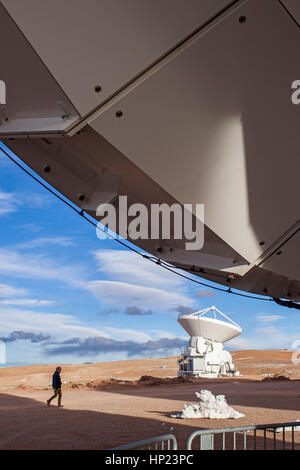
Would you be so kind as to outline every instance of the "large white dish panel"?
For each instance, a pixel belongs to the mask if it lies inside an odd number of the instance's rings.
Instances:
[[[289,12],[298,24],[300,24],[300,4],[299,0],[281,0],[283,4],[287,8]]]
[[[78,114],[43,62],[26,40],[1,3],[0,4],[0,79],[6,83],[6,106],[0,106],[0,134],[19,133],[48,132],[63,131],[77,121]]]
[[[55,0],[48,1],[34,0],[2,0],[3,4],[68,96],[81,115],[85,115],[164,54],[233,0]],[[102,92],[96,94],[94,90],[95,85],[102,85]]]
[[[300,232],[299,232],[279,249],[265,262],[261,266],[266,269],[279,274],[284,275],[292,279],[300,279]]]
[[[299,52],[299,29],[279,2],[271,0],[250,0],[205,33],[142,82],[91,123],[93,127],[177,200],[183,203],[205,203],[205,224],[251,263],[255,260],[297,221],[298,215],[300,159],[299,106],[293,106],[291,84],[300,74],[300,62],[295,59]],[[115,117],[118,110],[123,112],[122,118]],[[248,21],[242,23],[238,20],[245,15]]]

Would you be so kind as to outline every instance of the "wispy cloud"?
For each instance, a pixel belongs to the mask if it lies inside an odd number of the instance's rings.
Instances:
[[[287,332],[272,325],[267,325],[262,327],[254,329],[251,334],[247,337],[241,336],[227,342],[226,345],[232,348],[237,349],[259,349],[263,350],[272,349],[277,349],[290,348],[293,341],[294,341],[300,338],[300,328],[294,329],[293,332]]]
[[[10,193],[4,192],[0,190],[0,216],[6,215],[10,213],[14,212],[18,210],[18,203],[16,197],[13,193]]]
[[[162,338],[158,340],[151,340],[143,343],[139,343],[132,341],[118,341],[111,339],[100,337],[92,337],[82,340],[75,338],[54,347],[48,347],[46,350],[48,355],[76,355],[80,356],[85,355],[93,355],[101,353],[124,352],[130,357],[135,356],[148,356],[168,355],[173,352],[176,354],[180,353],[181,348],[187,345],[187,341],[180,338]]]
[[[33,310],[26,308],[17,308],[0,305],[0,314],[1,334],[6,336],[16,330],[16,325],[18,325],[18,329],[27,332],[43,333],[59,340],[65,340],[74,337],[84,338],[94,336],[110,337],[111,335],[107,333],[101,328],[92,327],[85,324],[79,319],[72,315],[65,315],[58,313],[45,313],[39,310]]]
[[[2,248],[0,251],[0,270],[7,276],[22,278],[49,279],[56,280],[71,284],[76,282],[78,283],[82,279],[83,271],[83,265],[68,265],[56,259],[40,254],[25,254],[15,250]]]
[[[275,322],[279,320],[284,319],[284,317],[279,315],[261,314],[257,314],[256,316],[256,320],[261,323],[268,324]]]
[[[163,309],[168,311],[182,303],[193,304],[193,300],[177,290],[165,290],[154,287],[132,284],[125,282],[105,280],[93,281],[88,284],[89,290],[104,303],[108,305],[115,306],[121,305],[134,306],[142,309],[159,311]]]
[[[17,191],[13,192],[7,192],[0,190],[0,216],[6,215],[10,213],[18,211],[20,208],[24,207],[32,209],[36,208],[37,209],[48,207],[52,203],[52,199],[47,195],[26,191],[21,192]]]
[[[122,311],[127,315],[148,315],[152,312],[164,311],[169,314],[170,309],[176,310],[179,305],[183,305],[187,308],[192,308],[196,299],[192,297],[186,283],[181,280],[162,271],[160,267],[130,253],[118,250],[105,250],[95,254],[101,276],[109,279],[89,281],[90,274],[87,266],[81,261],[77,264],[70,264],[61,259],[57,259],[41,253],[22,252],[20,246],[12,248],[0,248],[0,269],[7,277],[58,281],[73,287],[82,289],[91,293],[100,300],[102,309],[109,309]],[[59,236],[50,242],[66,244],[73,243],[68,239]],[[40,238],[30,242],[27,246],[41,245],[45,239]]]
[[[168,311],[173,310],[179,305],[185,305],[190,308],[194,305],[195,299],[190,295],[186,283],[177,277],[168,273],[156,264],[148,261],[137,255],[127,251],[121,250],[98,250],[94,255],[100,272],[108,279],[102,280],[96,280],[88,283],[87,288],[96,296],[100,299],[102,303],[111,307],[117,307],[121,305],[126,305],[125,314],[143,314],[163,310]]]
[[[107,335],[111,338],[118,341],[134,341],[138,343],[142,343],[148,341],[152,339],[150,335],[147,333],[143,331],[139,331],[134,329],[123,328],[119,328],[110,326],[104,326],[103,329]]]
[[[97,250],[94,254],[98,267],[99,271],[103,273],[112,280],[124,281],[133,284],[154,287],[161,289],[166,289],[171,288],[175,290],[178,286],[181,290],[184,288],[185,284],[180,278],[166,271],[156,264],[146,260],[135,253],[123,250]]]
[[[5,298],[24,296],[28,295],[29,291],[27,289],[16,287],[6,284],[0,283],[0,297]]]
[[[75,245],[74,241],[69,237],[39,237],[41,238],[36,238],[17,245],[18,249],[29,249],[42,248],[46,248],[50,245],[66,247],[73,246]]]
[[[49,194],[30,191],[17,191],[14,193],[14,197],[19,207],[24,207],[32,209],[37,209],[48,208],[53,202],[53,198]]]
[[[29,299],[7,299],[3,300],[0,300],[0,304],[5,305],[12,305],[26,307],[42,307],[49,306],[55,304],[55,302],[50,300]]]
[[[46,313],[40,311],[25,309],[0,306],[0,313],[1,335],[6,337],[13,333],[16,329],[16,325],[18,325],[18,330],[29,333],[48,335],[52,338],[51,344],[58,343],[76,338],[80,341],[92,337],[99,337],[111,339],[118,341],[133,341],[137,343],[143,343],[152,340],[152,336],[145,332],[132,329],[110,326],[88,326],[75,316],[71,315],[65,315],[58,313]]]
[[[157,339],[167,338],[172,339],[176,338],[176,335],[170,332],[170,331],[154,329],[149,331],[153,336],[154,334],[154,338]],[[186,340],[185,336],[184,339]]]
[[[31,292],[29,290],[24,288],[16,287],[6,284],[0,283],[0,305],[11,305],[25,307],[41,307],[53,305],[56,303],[52,300],[50,300],[27,298],[24,298],[24,296],[28,296]]]
[[[28,224],[23,224],[16,227],[19,229],[23,232],[23,231],[37,233],[41,232],[43,229],[41,226],[35,223],[26,223]]]

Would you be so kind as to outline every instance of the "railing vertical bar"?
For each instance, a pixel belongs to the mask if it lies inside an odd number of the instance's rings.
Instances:
[[[286,423],[282,423],[235,427],[231,428],[213,429],[207,429],[196,431],[191,434],[187,442],[188,449],[191,450],[194,438],[199,438],[199,450],[208,449],[215,449],[215,436],[218,436],[217,443],[224,451],[228,445],[226,442],[227,433],[230,434],[230,443],[229,448],[236,450],[241,447],[246,451],[248,447],[255,449],[262,447],[257,444],[258,440],[258,437],[262,437],[262,431],[263,433],[263,447],[265,451],[270,446],[268,445],[267,432],[273,433],[273,444],[274,450],[279,449],[279,448],[284,450],[290,448],[289,441],[287,441],[287,429],[291,429],[292,435],[292,440],[291,447],[293,451],[295,448],[295,431],[297,428],[298,423],[294,422],[290,422]],[[276,434],[279,429],[282,433],[282,446],[281,443],[281,435],[278,443]],[[252,433],[249,436],[247,443],[247,432]],[[249,438],[251,442],[249,446]],[[253,439],[253,447],[252,444],[252,437]]]
[[[162,449],[162,450],[166,449],[171,450],[172,448],[177,449],[177,442],[176,437],[172,434],[164,434],[166,435],[159,436],[144,440],[123,445],[109,449],[110,450],[125,450],[134,449],[145,450],[143,449],[152,450],[157,450]],[[166,445],[163,444],[166,443]]]

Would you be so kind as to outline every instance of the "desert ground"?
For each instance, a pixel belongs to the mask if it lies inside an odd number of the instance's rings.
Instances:
[[[48,408],[45,401],[52,395],[51,380],[54,369],[59,364],[6,368],[0,368],[0,449],[105,449],[169,433],[176,435],[179,449],[185,449],[188,436],[194,431],[200,429],[275,423],[300,420],[300,365],[295,365],[291,360],[292,352],[284,350],[254,351],[232,351],[232,356],[241,373],[239,377],[229,378],[181,380],[177,378],[177,358],[143,359],[107,363],[62,365],[63,401],[64,408],[58,408],[55,399]],[[224,394],[229,405],[246,416],[238,419],[179,419],[170,416],[181,411],[184,405],[197,402],[195,393],[203,389],[209,390],[214,394]],[[274,435],[270,432],[267,436],[268,447],[272,448]],[[295,432],[297,446],[300,450],[300,432]],[[291,439],[291,433],[287,433],[287,449]],[[277,434],[277,439],[280,447],[281,434]]]

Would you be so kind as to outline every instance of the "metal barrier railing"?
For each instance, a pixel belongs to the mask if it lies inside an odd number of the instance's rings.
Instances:
[[[110,450],[168,450],[177,450],[177,440],[173,434],[168,434],[159,436],[144,440],[124,445],[109,449]]]
[[[273,442],[272,448],[276,450],[278,442],[276,438],[276,431],[282,431],[282,438],[280,441],[282,445],[281,449],[286,449],[286,432],[291,431],[291,450],[295,449],[295,427],[299,427],[299,421],[297,422],[279,423],[228,428],[212,429],[199,430],[192,433],[189,437],[187,443],[187,450],[192,450],[195,438],[199,436],[199,450],[213,450],[217,448],[221,450],[237,450],[241,446],[241,450],[250,450],[247,444],[251,441],[251,446],[255,451],[258,447],[267,450],[267,432],[273,432],[272,442]],[[232,435],[232,440],[230,440],[229,445],[232,444],[231,449],[228,447],[228,438],[226,444],[226,437]],[[217,446],[215,437],[221,435],[221,439],[218,439]],[[246,434],[253,432],[254,433],[248,436]],[[257,445],[259,439],[259,446]]]

